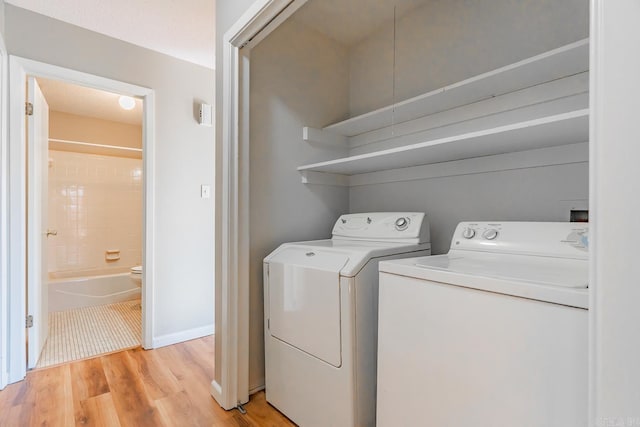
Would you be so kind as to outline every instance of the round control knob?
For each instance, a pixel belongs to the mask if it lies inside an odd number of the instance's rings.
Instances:
[[[483,233],[483,237],[488,240],[494,240],[498,235],[498,231],[494,229],[490,229],[488,230],[487,230]]]
[[[465,239],[469,239],[473,238],[476,234],[475,230],[471,228],[465,228],[463,231],[462,235]]]
[[[409,225],[409,219],[405,217],[399,217],[395,222],[395,226],[396,230],[401,231],[403,231],[407,229]]]

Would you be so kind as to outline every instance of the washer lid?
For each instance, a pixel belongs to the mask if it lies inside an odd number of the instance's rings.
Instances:
[[[415,263],[419,267],[428,268],[476,276],[492,277],[501,279],[535,283],[552,286],[571,288],[588,288],[588,269],[586,260],[577,260],[573,259],[505,254],[479,253],[468,254],[452,251],[446,255],[436,256],[429,258],[421,258]]]
[[[464,251],[450,251],[449,254],[426,257],[409,258],[380,262],[379,267],[380,272],[424,280],[426,284],[433,283],[457,286],[582,308],[588,308],[588,260],[583,260],[509,254],[471,253]]]

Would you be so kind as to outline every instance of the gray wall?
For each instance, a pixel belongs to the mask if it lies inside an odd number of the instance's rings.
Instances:
[[[213,199],[203,200],[199,198],[200,184],[214,183],[214,129],[198,125],[194,113],[194,101],[199,100],[212,103],[214,94],[214,71],[24,10],[10,5],[6,5],[6,41],[9,53],[43,62],[151,88],[155,90],[155,149],[156,187],[154,196],[156,205],[155,274],[155,338],[210,326],[213,322],[213,263],[214,255],[213,232],[214,220]]]
[[[428,2],[398,19],[396,31],[396,100],[406,99],[572,42],[588,37],[589,4],[587,0],[538,0],[534,1],[488,0],[473,2],[462,0],[437,0]],[[568,217],[566,200],[588,199],[588,168],[586,163],[569,165],[526,169],[420,180],[416,181],[354,187],[350,190],[350,208],[351,212],[385,210],[417,210],[426,212],[431,222],[433,253],[447,252],[455,225],[462,220],[520,220],[565,221]],[[384,62],[393,57],[389,37],[393,35],[392,21],[350,50],[350,114],[358,114],[392,102],[392,67]]]
[[[560,46],[588,37],[589,0],[477,0],[429,0],[407,11],[399,7],[394,39],[393,18],[361,42],[350,48],[350,114],[357,115],[390,104],[395,100],[403,100],[515,62]],[[394,45],[395,49],[395,88],[393,83],[394,71]]]
[[[314,146],[302,141],[302,126],[318,127],[323,123],[335,121],[348,112],[348,51],[325,36],[288,20],[251,51],[250,160],[251,164],[250,183],[250,389],[264,385],[263,290],[262,259],[282,242],[327,238],[337,217],[348,210],[348,189],[324,186],[307,186],[302,183],[296,167],[305,163],[323,160],[335,155],[330,149]]]
[[[4,0],[0,0],[0,36],[1,34],[4,39],[5,29],[5,4]]]
[[[436,254],[447,253],[455,226],[461,221],[493,221],[566,221],[568,217],[565,200],[588,199],[588,163],[579,163],[568,165],[543,167],[457,176],[393,183],[352,187],[350,194],[350,208],[351,212],[370,211],[417,211],[426,212],[431,226],[432,253]]]

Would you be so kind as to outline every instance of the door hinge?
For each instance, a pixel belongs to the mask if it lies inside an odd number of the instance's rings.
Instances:
[[[29,102],[26,102],[25,107],[25,114],[28,116],[32,116],[33,114],[33,104]]]
[[[31,315],[27,315],[26,318],[26,323],[25,327],[28,328],[34,327],[33,326],[33,316]]]

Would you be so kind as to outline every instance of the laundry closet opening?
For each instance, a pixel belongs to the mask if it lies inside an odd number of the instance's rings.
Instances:
[[[143,104],[141,99],[47,78],[27,76],[28,233],[27,282],[27,308],[29,319],[34,319],[27,337],[28,368],[44,367],[133,347],[140,346],[142,337],[142,306],[141,301],[143,245]]]
[[[252,314],[262,309],[263,258],[281,243],[325,238],[340,214],[364,212],[425,212],[430,222],[433,255],[447,252],[455,228],[460,221],[570,221],[571,210],[588,209],[589,4],[586,0],[523,2],[503,0],[471,3],[464,1],[386,1],[382,2],[310,0],[251,49],[249,130],[250,198],[249,225],[251,240],[249,267],[251,320],[249,390],[264,385],[263,318]]]

